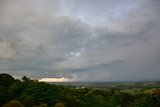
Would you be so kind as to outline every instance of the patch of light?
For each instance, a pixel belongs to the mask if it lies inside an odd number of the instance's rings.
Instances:
[[[75,57],[79,57],[81,54],[81,52],[71,52],[69,53]]]
[[[43,78],[38,81],[43,82],[65,82],[72,81],[70,79],[62,78]]]

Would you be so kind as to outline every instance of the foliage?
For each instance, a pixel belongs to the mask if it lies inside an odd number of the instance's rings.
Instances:
[[[133,102],[133,96],[128,93],[120,92],[114,94],[113,95],[110,100],[112,104],[113,103],[115,105],[121,105],[119,106],[127,107],[132,100]]]
[[[5,107],[24,107],[19,101],[13,100],[14,101],[10,101],[10,102],[5,104],[5,105],[2,106]]]
[[[14,82],[14,78],[10,75],[5,73],[2,73],[0,76],[0,83],[1,85],[6,87],[13,83]]]
[[[144,90],[134,93],[130,94],[129,92],[123,90],[115,89],[106,89],[86,88],[78,88],[62,86],[50,84],[45,83],[32,80],[24,76],[22,80],[24,81],[15,80],[12,76],[2,73],[4,74],[0,74],[0,106],[5,107],[57,107],[118,107],[116,106],[125,107],[160,107],[160,91],[158,88],[147,92]]]

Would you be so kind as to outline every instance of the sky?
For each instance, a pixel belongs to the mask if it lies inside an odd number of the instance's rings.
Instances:
[[[24,76],[24,75],[30,78],[34,78],[47,81],[90,81],[137,81],[160,80],[160,4],[160,0],[0,0],[0,73],[8,73],[17,78]]]

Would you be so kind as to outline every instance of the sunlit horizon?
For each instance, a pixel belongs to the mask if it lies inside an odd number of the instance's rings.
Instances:
[[[63,78],[43,78],[38,80],[38,81],[43,82],[68,82],[72,80],[70,79],[65,78],[61,77]]]

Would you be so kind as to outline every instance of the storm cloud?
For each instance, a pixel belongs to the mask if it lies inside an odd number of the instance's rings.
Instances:
[[[0,3],[0,73],[5,72],[18,77],[25,75],[31,78],[67,78],[76,81],[131,81],[152,80],[156,80],[160,79],[160,29],[160,14],[159,12],[160,8],[159,4],[160,4],[159,0],[122,0],[124,1],[116,0],[42,0],[1,0]]]

